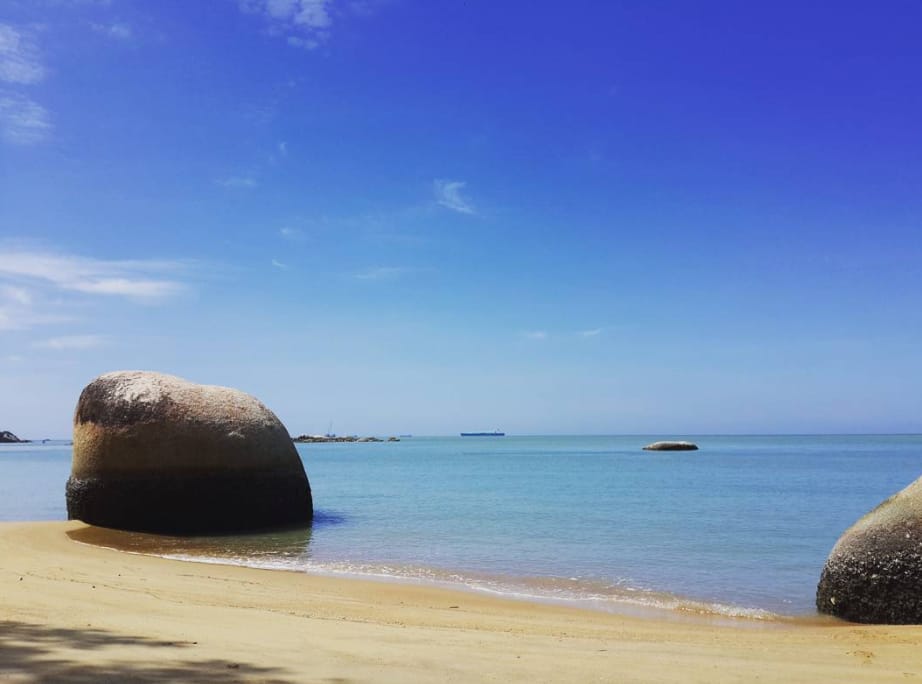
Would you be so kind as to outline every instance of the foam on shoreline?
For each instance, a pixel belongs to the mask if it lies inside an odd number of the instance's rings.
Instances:
[[[416,584],[468,591],[516,600],[563,605],[644,618],[703,621],[714,624],[786,624],[795,621],[823,622],[823,616],[796,616],[784,615],[759,608],[697,599],[635,586],[626,581],[611,583],[585,578],[509,576],[408,565],[344,561],[317,561],[304,554],[286,555],[272,551],[239,553],[233,548],[239,537],[186,538],[128,532],[92,527],[86,527],[69,534],[74,541],[124,552],[161,557],[180,561],[233,566],[408,584]],[[298,541],[308,530],[284,530],[265,534],[264,538],[281,547]]]

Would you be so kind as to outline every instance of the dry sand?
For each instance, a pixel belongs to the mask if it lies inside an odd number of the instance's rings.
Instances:
[[[659,619],[646,619],[492,598],[483,595],[425,587],[181,562],[119,552],[72,542],[66,533],[84,526],[80,523],[0,523],[0,682],[194,681],[339,682],[755,682],[877,682],[922,680],[922,627],[861,626],[842,624],[784,624],[732,626]]]

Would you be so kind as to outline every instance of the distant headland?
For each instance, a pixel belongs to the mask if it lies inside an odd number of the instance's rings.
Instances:
[[[0,431],[0,443],[26,443],[31,440],[24,440],[17,437],[16,435],[9,431]]]

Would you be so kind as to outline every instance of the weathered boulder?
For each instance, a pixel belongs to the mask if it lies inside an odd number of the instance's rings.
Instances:
[[[685,441],[659,441],[643,447],[643,450],[660,451],[681,451],[698,450],[698,446],[693,443]]]
[[[303,465],[284,425],[256,398],[235,389],[195,384],[173,376],[141,371],[123,371],[104,374],[91,382],[81,393],[75,412],[72,472],[66,487],[68,517],[101,526],[133,530],[178,533],[230,532],[308,523],[312,518],[311,490]]]
[[[25,441],[20,439],[14,434],[8,431],[0,431],[0,443],[21,443]]]
[[[922,624],[922,477],[882,503],[860,519],[841,536],[828,557],[817,588],[816,606],[819,611],[860,623]]]

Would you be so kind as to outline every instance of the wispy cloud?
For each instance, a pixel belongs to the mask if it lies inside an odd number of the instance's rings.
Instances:
[[[331,10],[332,0],[239,0],[239,6],[243,12],[262,16],[267,23],[270,32],[279,35],[284,35],[289,45],[310,50],[318,48],[328,39],[333,20]]]
[[[526,331],[522,334],[526,339],[535,340],[544,340],[548,338],[548,333],[543,330],[534,330],[532,331]]]
[[[129,24],[122,22],[113,22],[111,23],[92,23],[91,26],[94,31],[112,39],[123,41],[129,41],[135,36],[132,28]]]
[[[289,266],[275,259],[271,259],[271,265],[276,268],[280,270],[288,270]]]
[[[65,253],[23,248],[15,243],[0,241],[0,331],[17,331],[70,324],[81,319],[79,312],[99,301],[119,299],[146,304],[158,304],[186,291],[185,277],[194,263],[186,261],[124,260],[94,259]],[[88,344],[84,336],[77,336],[78,342],[66,336],[63,342],[49,342],[45,347],[56,348],[68,344]]]
[[[277,149],[280,155],[284,157],[288,155],[288,144],[286,141],[282,141],[277,144]]]
[[[46,70],[41,60],[38,48],[31,34],[4,23],[0,23],[0,84],[7,84],[7,89],[0,89],[0,141],[15,145],[27,145],[39,143],[47,139],[52,128],[49,112],[42,106],[18,90],[22,87],[38,84],[45,78]],[[10,87],[18,88],[11,91]]]
[[[257,186],[257,182],[253,177],[247,176],[235,176],[222,179],[217,179],[214,181],[217,185],[228,188],[253,188]]]
[[[31,304],[33,300],[32,293],[25,288],[8,285],[2,285],[0,288],[0,302],[6,301],[21,306],[27,306]]]
[[[145,260],[105,260],[48,252],[20,251],[13,249],[4,249],[0,254],[0,278],[8,281],[4,286],[23,289],[23,282],[65,291],[107,296],[118,296],[136,300],[153,301],[173,296],[185,289],[179,280],[161,277],[166,273],[175,273],[187,265],[181,262]]]
[[[446,180],[436,179],[433,185],[435,197],[438,204],[459,213],[468,214],[474,214],[475,210],[470,201],[462,196],[461,191],[466,187],[466,183],[461,181]]]
[[[292,241],[301,239],[303,236],[303,232],[299,229],[285,226],[287,227],[282,227],[279,231],[279,235],[283,238],[287,240],[292,240]]]
[[[41,59],[37,45],[31,35],[8,24],[0,23],[0,81],[12,84],[27,85],[38,83],[45,77],[46,71]]]
[[[392,280],[407,274],[411,269],[400,267],[375,267],[353,274],[356,279],[369,281],[374,280]]]
[[[92,334],[86,334],[82,335],[75,335],[56,337],[39,341],[34,343],[33,347],[41,349],[60,350],[81,350],[99,347],[107,344],[108,340],[105,336]]]
[[[602,328],[597,328],[595,329],[590,329],[579,331],[578,330],[577,335],[583,338],[588,338],[595,337],[599,336],[602,332]]]
[[[48,138],[52,130],[52,126],[49,113],[44,107],[27,97],[16,93],[0,91],[0,136],[5,142],[17,145],[28,145],[42,142]]]
[[[42,312],[35,294],[32,290],[19,286],[4,284],[0,286],[0,331],[23,330],[36,326],[63,322],[69,319],[65,316]]]

